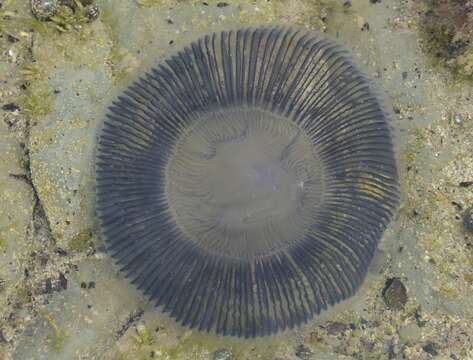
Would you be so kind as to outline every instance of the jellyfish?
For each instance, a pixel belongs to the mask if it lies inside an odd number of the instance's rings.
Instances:
[[[250,338],[269,335],[299,326],[333,305],[353,295],[361,285],[382,234],[392,218],[398,203],[398,180],[391,125],[377,94],[345,50],[333,40],[319,33],[290,27],[260,27],[238,29],[210,34],[196,40],[139,77],[111,105],[98,138],[96,165],[96,209],[108,250],[128,278],[157,306],[183,326],[220,335]]]

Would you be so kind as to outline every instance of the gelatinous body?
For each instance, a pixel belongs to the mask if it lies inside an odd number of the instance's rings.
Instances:
[[[398,181],[389,123],[369,84],[340,47],[328,39],[315,33],[285,28],[260,28],[216,33],[197,40],[139,79],[112,106],[99,139],[97,162],[97,211],[109,249],[132,281],[181,324],[218,334],[251,337],[271,334],[301,324],[329,306],[352,295],[361,284],[378,242],[398,203]]]

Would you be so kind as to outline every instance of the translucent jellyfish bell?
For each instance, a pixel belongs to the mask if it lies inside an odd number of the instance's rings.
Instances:
[[[299,325],[328,307],[352,295],[361,284],[380,238],[398,203],[398,180],[389,122],[368,82],[338,45],[317,33],[279,27],[248,29],[217,33],[199,39],[144,75],[126,90],[111,107],[99,139],[97,162],[97,211],[108,247],[122,269],[138,287],[182,325],[220,334],[247,337],[267,335]]]

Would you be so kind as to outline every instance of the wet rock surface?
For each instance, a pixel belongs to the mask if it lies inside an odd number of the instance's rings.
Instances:
[[[101,0],[83,6],[98,5],[99,15],[93,22],[72,12],[61,14],[60,21],[35,20],[28,2],[13,2],[0,8],[1,21],[0,104],[0,330],[0,353],[6,359],[209,359],[221,349],[228,349],[235,359],[301,359],[304,354],[315,359],[360,358],[392,359],[467,358],[472,354],[473,333],[471,329],[473,289],[472,237],[462,217],[473,201],[470,183],[473,178],[473,135],[471,87],[467,82],[453,86],[430,66],[419,46],[416,12],[403,0],[374,2],[355,0],[349,2],[305,1],[252,2],[230,1],[218,6],[217,2],[154,0],[121,1]],[[397,129],[403,200],[396,223],[380,245],[380,264],[355,297],[297,331],[248,344],[229,339],[222,339],[177,328],[124,279],[105,251],[94,216],[94,153],[96,137],[107,105],[140,69],[151,66],[185,43],[206,32],[243,24],[256,24],[279,22],[324,29],[344,43],[386,96],[387,108],[394,108],[393,125]],[[388,286],[387,279],[401,279],[402,286]],[[369,31],[359,31],[362,24],[369,23]],[[299,345],[311,352],[297,352]]]
[[[442,1],[426,0],[422,0],[417,3],[417,8],[420,14],[420,20],[419,24],[421,31],[422,42],[423,48],[435,63],[446,68],[454,77],[467,79],[469,80],[473,79],[473,46],[470,41],[473,35],[473,1],[469,0],[446,0]]]

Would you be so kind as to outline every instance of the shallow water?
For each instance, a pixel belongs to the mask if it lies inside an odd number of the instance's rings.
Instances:
[[[1,315],[0,358],[11,359],[210,359],[218,348],[227,348],[238,359],[269,359],[406,358],[411,359],[450,358],[465,359],[471,356],[473,303],[471,235],[461,225],[462,211],[473,202],[472,188],[458,185],[473,180],[473,107],[471,102],[472,86],[466,82],[453,87],[445,74],[431,67],[419,46],[414,14],[406,1],[384,1],[374,4],[364,0],[353,0],[351,8],[345,11],[340,1],[334,10],[326,10],[319,2],[289,1],[257,2],[228,1],[228,6],[217,6],[217,2],[192,2],[150,1],[150,7],[139,6],[135,1],[101,1],[97,2],[102,12],[101,17],[81,30],[63,33],[35,26],[32,33],[27,31],[32,25],[19,20],[7,29],[20,40],[13,43],[1,38],[2,55],[0,78],[6,82],[1,91],[2,103],[19,102],[24,95],[20,86],[25,76],[32,85],[29,91],[30,104],[22,104],[18,113],[1,109],[0,136],[0,199],[4,205],[0,211],[0,251],[0,297]],[[316,28],[322,26],[352,52],[356,61],[373,81],[392,117],[399,163],[402,199],[399,213],[383,238],[364,285],[354,297],[336,306],[301,328],[272,337],[248,341],[214,337],[179,327],[150,303],[123,277],[106,252],[99,236],[94,213],[94,167],[96,135],[104,117],[105,107],[135,76],[199,35],[244,24],[256,25],[280,22]],[[407,303],[399,309],[388,308],[382,294],[387,280],[398,277],[407,288]],[[20,18],[30,19],[28,4],[14,2]],[[20,177],[10,176],[28,174],[29,167],[34,188]],[[462,122],[451,121],[455,114],[461,115]],[[36,61],[30,65],[30,52]],[[14,62],[8,50],[17,57]]]

